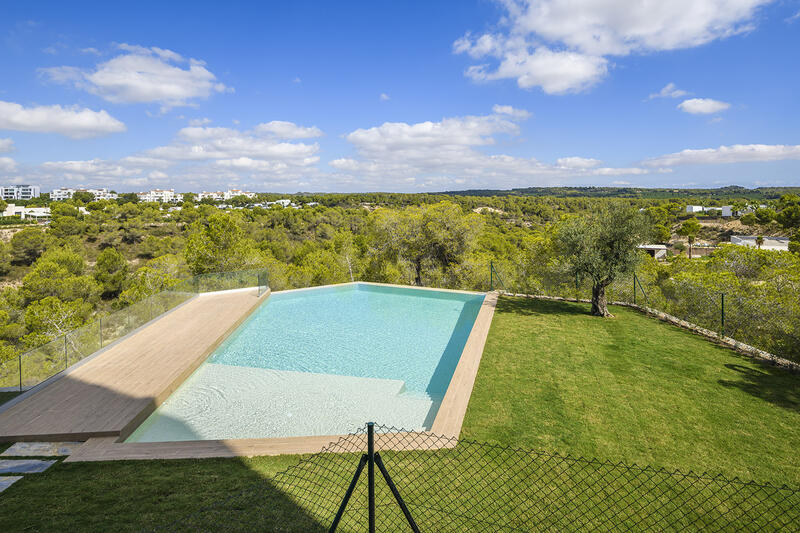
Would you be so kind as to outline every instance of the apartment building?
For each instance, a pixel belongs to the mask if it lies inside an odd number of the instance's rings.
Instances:
[[[222,191],[211,192],[203,191],[197,195],[198,201],[207,198],[220,201],[229,200],[237,196],[245,196],[249,198],[254,198],[257,193],[236,189],[230,189],[224,192]]]
[[[13,200],[29,200],[40,196],[40,187],[35,185],[14,185],[10,186],[4,186],[0,187],[0,196],[4,201]]]
[[[137,193],[139,200],[143,202],[155,202],[164,203],[182,201],[183,195],[179,193],[175,193],[174,189],[153,189],[149,191]]]
[[[85,192],[93,194],[95,200],[114,200],[118,198],[118,194],[111,192],[106,188],[58,188],[50,192],[50,198],[54,201],[61,201],[71,199],[76,192]]]

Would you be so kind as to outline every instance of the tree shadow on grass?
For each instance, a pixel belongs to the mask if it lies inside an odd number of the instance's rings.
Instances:
[[[590,315],[588,304],[553,300],[543,300],[531,298],[511,297],[502,297],[499,301],[495,312],[503,314],[514,314],[526,316],[547,315]]]
[[[720,379],[717,383],[728,388],[737,388],[747,393],[778,406],[796,413],[800,413],[800,375],[788,371],[764,362],[749,360],[755,367],[732,363],[724,364],[725,367],[737,373],[739,379],[732,380],[728,379]]]

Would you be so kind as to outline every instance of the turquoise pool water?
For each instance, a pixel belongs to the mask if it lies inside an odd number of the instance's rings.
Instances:
[[[274,293],[214,352],[202,366],[127,439],[132,442],[345,434],[369,421],[411,429],[430,429],[481,305],[484,295],[355,283],[332,287]]]

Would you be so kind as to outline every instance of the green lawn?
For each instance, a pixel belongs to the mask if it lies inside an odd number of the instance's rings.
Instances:
[[[16,396],[20,394],[20,392],[0,392],[0,405],[10,400]]]
[[[614,320],[587,316],[587,305],[505,298],[498,305],[461,436],[477,440],[620,461],[715,473],[800,486],[800,391],[800,377],[750,360],[686,332],[627,309],[616,308]],[[322,531],[329,525],[318,511],[287,497],[273,485],[274,475],[301,458],[287,456],[274,458],[60,464],[45,473],[27,476],[0,496],[0,531],[137,531],[167,526],[190,514],[201,513],[201,518],[177,523],[175,530],[235,529],[243,523],[263,531]],[[508,478],[507,455],[493,453],[456,460],[459,475],[443,471],[441,484],[435,471],[445,460],[432,460],[430,454],[422,456],[387,453],[387,463],[401,480],[421,472],[414,465],[427,464],[432,477],[418,497],[454,501],[468,497],[470,490],[444,489],[456,481],[468,487],[474,482]],[[543,490],[559,503],[574,499],[568,483],[558,476],[535,480],[538,470],[526,471],[514,500],[493,484],[477,507],[480,512],[539,501]],[[592,495],[594,508],[615,501],[608,516],[618,514],[642,530],[641,513],[625,514],[644,500],[641,493],[620,491]],[[585,501],[550,525],[554,529],[588,528]],[[690,484],[675,485],[658,494],[665,508],[691,493]],[[424,530],[457,530],[453,516],[429,515]],[[315,491],[331,489],[335,499],[346,487],[339,481],[334,488],[309,485]],[[238,496],[242,487],[258,487],[250,496]],[[579,466],[573,466],[574,478],[586,474]],[[458,508],[475,510],[470,499]],[[218,501],[225,502],[210,513],[205,510]],[[437,452],[443,459],[460,450]],[[360,490],[354,500],[364,504]],[[655,530],[670,529],[660,522]],[[542,470],[552,467],[544,460]]]
[[[498,305],[462,431],[462,437],[625,462],[716,473],[761,481],[784,482],[800,487],[800,377],[715,345],[698,336],[625,308],[611,309],[617,318],[604,320],[587,315],[588,305],[503,297]]]

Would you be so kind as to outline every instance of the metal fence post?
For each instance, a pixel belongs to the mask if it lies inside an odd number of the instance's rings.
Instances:
[[[19,379],[19,389],[21,393],[22,391],[23,384],[22,365],[22,359],[21,355],[19,356],[18,357]]]
[[[368,509],[369,531],[371,533],[375,533],[375,514],[374,471],[375,467],[374,436],[374,423],[370,421],[367,425],[368,447]]]
[[[99,318],[99,330],[100,348],[104,347],[103,346],[103,339],[102,322],[102,318]]]
[[[575,275],[575,299],[577,303],[579,300],[579,277],[577,273]]]
[[[490,291],[494,290],[493,289],[493,273],[494,275],[493,263],[494,262],[490,261]]]
[[[725,294],[721,292],[721,336],[724,337],[725,335]]]
[[[636,305],[636,286],[637,280],[635,272],[634,271],[633,278],[633,304]]]
[[[67,338],[67,336],[65,333],[64,338],[64,347],[65,365],[65,369],[67,368],[68,358]]]

